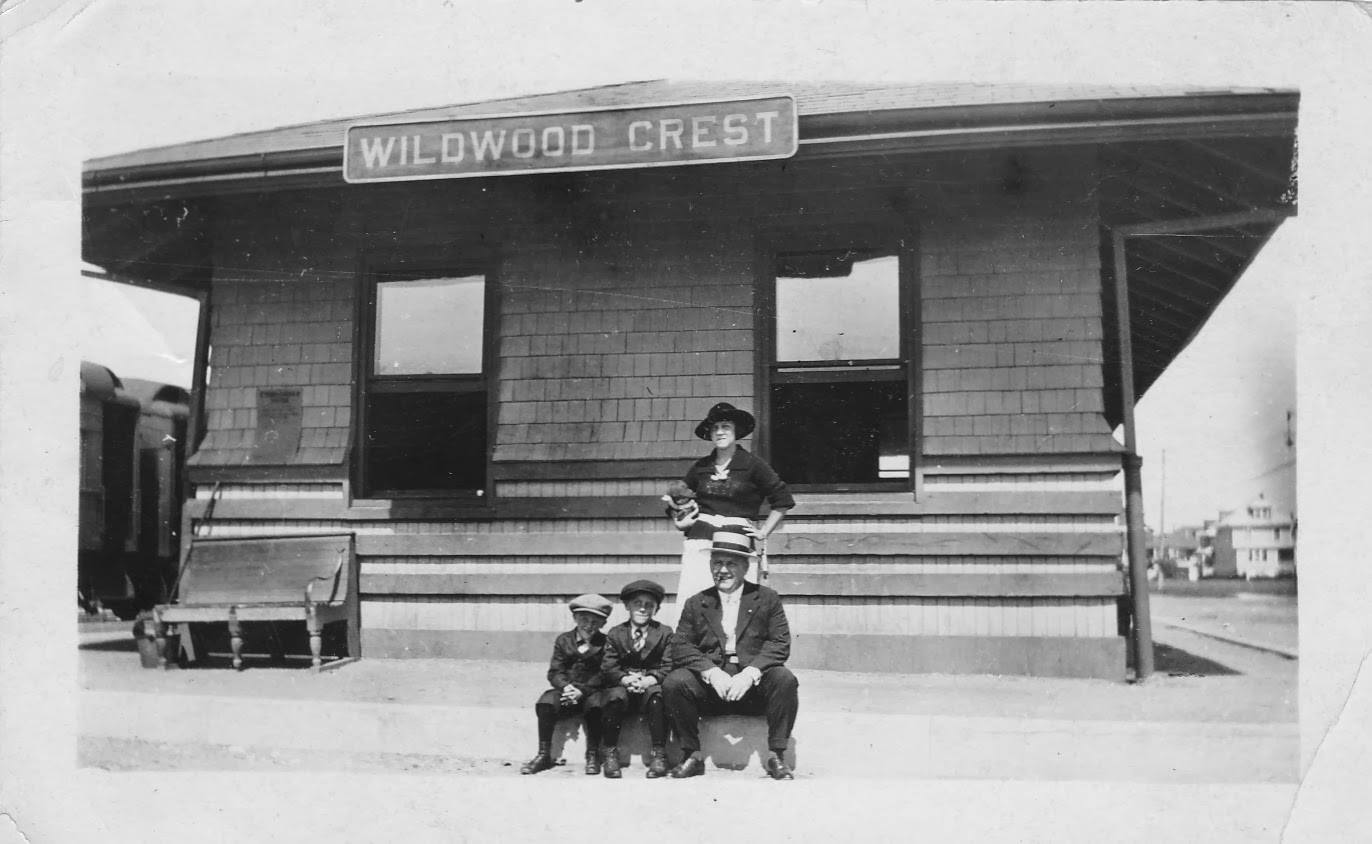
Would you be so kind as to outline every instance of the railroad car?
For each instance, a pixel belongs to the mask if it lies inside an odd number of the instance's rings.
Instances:
[[[132,619],[169,595],[179,557],[189,393],[181,387],[138,379],[122,380],[106,366],[82,361],[80,409],[80,476],[78,602],[90,614],[107,608],[121,619]]]

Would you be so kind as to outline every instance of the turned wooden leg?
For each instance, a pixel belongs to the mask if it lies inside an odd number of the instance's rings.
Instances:
[[[145,636],[154,640],[159,666],[164,670],[168,670],[168,663],[166,651],[166,624],[155,619],[153,624],[144,626]]]
[[[235,614],[231,611],[228,622],[232,655],[232,664],[234,669],[239,670],[243,670],[243,665],[241,653],[243,643],[240,623]]]
[[[320,672],[322,663],[322,629],[317,617],[311,612],[307,617],[307,626],[309,634],[309,641],[312,660],[312,671]]]

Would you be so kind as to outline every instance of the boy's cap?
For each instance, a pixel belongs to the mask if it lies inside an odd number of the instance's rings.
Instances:
[[[662,586],[651,580],[637,580],[626,585],[620,592],[620,601],[627,602],[634,594],[645,593],[651,596],[660,607],[665,597],[665,590]]]
[[[571,612],[589,612],[604,618],[608,617],[613,608],[612,602],[597,593],[586,593],[570,601],[569,608]]]

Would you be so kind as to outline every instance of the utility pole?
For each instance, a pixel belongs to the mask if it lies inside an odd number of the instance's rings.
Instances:
[[[1167,535],[1165,525],[1166,468],[1166,452],[1163,448],[1161,455],[1160,501],[1159,512],[1159,568],[1161,572],[1161,561],[1167,559]]]

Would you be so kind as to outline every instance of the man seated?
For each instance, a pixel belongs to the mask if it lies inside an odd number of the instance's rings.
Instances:
[[[764,763],[767,773],[775,780],[792,780],[792,772],[783,761],[798,709],[798,681],[785,664],[790,648],[789,627],[779,594],[769,588],[744,581],[754,555],[751,537],[722,529],[715,532],[711,550],[710,570],[715,585],[686,599],[673,640],[673,670],[662,684],[668,715],[685,757],[669,774],[674,778],[694,777],[706,773],[699,740],[699,718],[702,712],[737,712],[767,715],[769,753]]]

